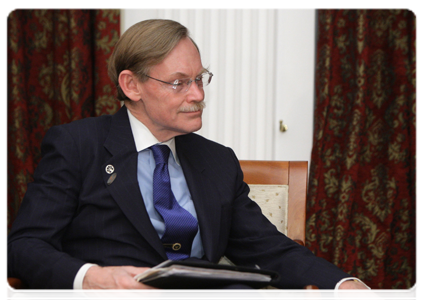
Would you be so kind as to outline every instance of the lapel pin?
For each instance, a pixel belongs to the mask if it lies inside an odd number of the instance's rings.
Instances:
[[[115,174],[112,174],[109,178],[107,182],[107,185],[111,185],[113,183],[117,176],[117,173],[113,173]]]
[[[114,171],[115,170],[113,165],[107,165],[105,169],[105,170],[107,174],[112,174]]]

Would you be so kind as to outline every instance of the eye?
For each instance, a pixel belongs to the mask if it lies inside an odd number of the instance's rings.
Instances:
[[[204,85],[204,79],[205,79],[203,74],[200,75],[195,78],[196,83],[198,87],[203,87]]]
[[[202,74],[200,75],[195,78],[195,82],[197,83],[198,87],[203,87],[207,86],[209,82],[209,78],[208,74]]]
[[[182,91],[185,87],[186,86],[187,86],[190,79],[178,79],[173,82],[173,89],[177,91],[178,92]]]
[[[179,86],[184,85],[184,79],[178,79],[174,81],[173,84],[175,86]]]

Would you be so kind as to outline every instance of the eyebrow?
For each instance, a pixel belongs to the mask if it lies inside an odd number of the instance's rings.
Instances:
[[[190,76],[189,75],[182,72],[176,72],[169,75],[172,76],[181,76],[186,78],[190,78]],[[196,76],[203,74],[204,72],[208,72],[208,70],[207,69],[203,67],[202,69]]]

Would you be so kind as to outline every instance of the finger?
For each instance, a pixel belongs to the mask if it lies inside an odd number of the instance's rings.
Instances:
[[[157,299],[164,296],[165,292],[164,290],[150,286],[134,280],[134,281],[131,283],[135,285],[132,288],[135,293],[148,297],[152,298]],[[126,267],[125,266],[126,271],[134,277],[137,275],[142,273],[150,269],[150,268],[135,267],[130,266]]]
[[[139,274],[143,273],[151,268],[145,267],[137,267],[127,266],[122,268],[126,269],[124,270],[133,276],[135,276]]]

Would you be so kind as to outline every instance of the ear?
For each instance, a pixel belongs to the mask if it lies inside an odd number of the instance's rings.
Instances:
[[[141,90],[140,83],[136,76],[133,72],[128,70],[123,70],[119,75],[119,80],[118,78],[120,88],[121,88],[124,93],[130,100],[135,101],[139,101],[141,98]]]

